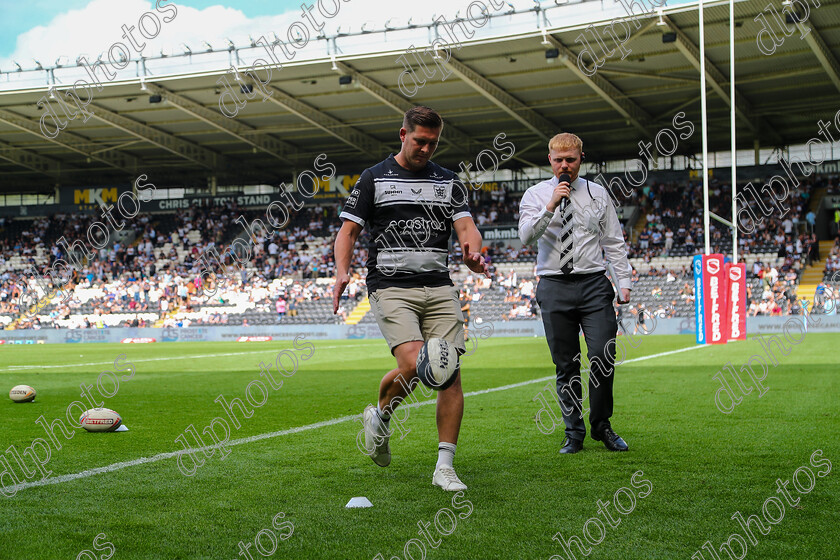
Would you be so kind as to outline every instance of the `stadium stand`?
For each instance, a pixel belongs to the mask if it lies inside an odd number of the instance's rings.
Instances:
[[[59,214],[31,219],[0,218],[0,323],[7,328],[101,328],[119,326],[188,327],[198,325],[265,325],[346,322],[353,311],[362,324],[375,322],[368,305],[363,276],[367,250],[360,247],[353,256],[357,273],[343,298],[337,315],[332,314],[332,247],[339,222],[340,202],[302,207],[281,232],[268,231],[260,226],[261,211],[228,206],[224,208],[191,208],[185,212],[141,214],[103,249],[86,254],[84,234],[94,218],[89,214]],[[664,317],[687,317],[695,313],[690,257],[703,249],[702,188],[700,182],[651,182],[619,202],[640,207],[639,221],[624,228],[633,272],[633,300],[629,313],[649,312]],[[740,252],[750,274],[747,292],[750,315],[801,314],[798,289],[804,271],[817,278],[808,297],[822,301],[836,290],[840,271],[840,240],[818,242],[806,218],[818,195],[838,192],[837,176],[807,177],[789,199],[790,211],[780,218],[761,219],[747,228],[754,231],[739,236]],[[479,279],[460,268],[460,249],[453,242],[451,256],[453,277],[472,316],[489,320],[514,321],[539,315],[535,300],[534,249],[497,242],[488,242],[482,251],[493,266],[492,279]],[[56,296],[30,320],[18,308],[21,282],[31,267],[42,273],[59,259],[81,264],[66,287],[71,295],[64,301]],[[474,193],[472,204],[478,225],[517,225],[519,193],[497,194]],[[247,252],[247,266],[234,276],[219,277],[212,296],[203,295],[202,274],[207,250],[238,246],[240,259]],[[728,187],[715,180],[710,187],[712,211],[723,214],[731,205]],[[729,229],[711,226],[712,250],[729,254],[732,242]]]

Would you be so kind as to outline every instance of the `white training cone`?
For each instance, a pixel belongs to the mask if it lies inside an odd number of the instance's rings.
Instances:
[[[365,497],[352,497],[345,507],[348,508],[363,508],[372,507],[372,503]]]

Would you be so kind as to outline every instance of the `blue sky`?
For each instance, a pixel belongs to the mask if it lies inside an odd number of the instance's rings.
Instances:
[[[15,48],[17,36],[39,25],[46,25],[57,16],[73,9],[81,9],[89,4],[91,0],[0,0],[0,58],[10,57]],[[224,2],[209,0],[176,0],[176,4],[201,9],[216,5],[221,5],[237,9],[250,18],[261,16],[276,15],[288,11],[297,11],[303,0],[237,0],[233,2]],[[116,3],[121,0],[111,0]]]
[[[301,21],[301,3],[318,4],[316,0],[0,0],[0,73],[14,71],[16,64],[29,71],[41,64],[45,67],[73,65],[77,58],[95,60],[100,56],[107,57],[113,45],[125,44],[123,26],[138,26],[142,20],[148,25],[159,25],[158,31],[145,35],[149,40],[129,53],[133,61],[139,56],[154,57],[164,51],[169,53],[184,52],[185,47],[203,52],[205,40],[216,52],[227,50],[228,38],[238,46],[248,45],[251,37],[273,37],[274,31],[284,36],[294,23]],[[471,0],[337,0],[325,4],[340,7],[333,17],[321,19],[324,33],[334,35],[340,25],[344,32],[358,32],[361,28],[383,29],[387,21],[397,28],[410,20],[417,24],[428,24],[440,17],[462,17]],[[617,0],[601,2],[573,3],[554,12],[554,22],[572,23],[626,15]],[[508,7],[490,10],[501,17],[496,27],[490,25],[482,31],[488,34],[498,33],[499,25],[522,31],[534,30],[530,20],[519,18],[517,23],[503,19]],[[505,0],[522,13],[532,8],[534,0]],[[382,37],[377,35],[368,47],[374,49],[381,45]],[[540,0],[543,7],[556,9],[553,0]],[[669,7],[690,0],[668,0]],[[155,1],[163,2],[160,10],[155,10]],[[146,12],[152,12],[153,17],[146,17]],[[172,18],[163,16],[176,13]]]

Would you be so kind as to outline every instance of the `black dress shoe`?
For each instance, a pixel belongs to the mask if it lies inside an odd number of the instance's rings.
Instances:
[[[591,437],[597,441],[602,441],[607,449],[611,451],[628,451],[628,444],[610,428],[606,428],[597,433],[592,433]]]
[[[562,454],[573,454],[578,452],[582,450],[583,446],[582,441],[573,439],[566,437],[565,441],[563,446],[559,452]]]

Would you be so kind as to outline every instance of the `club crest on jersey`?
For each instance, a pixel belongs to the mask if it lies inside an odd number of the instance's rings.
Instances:
[[[446,190],[445,186],[441,185],[434,185],[434,193],[436,198],[440,199],[444,199],[446,195]]]

